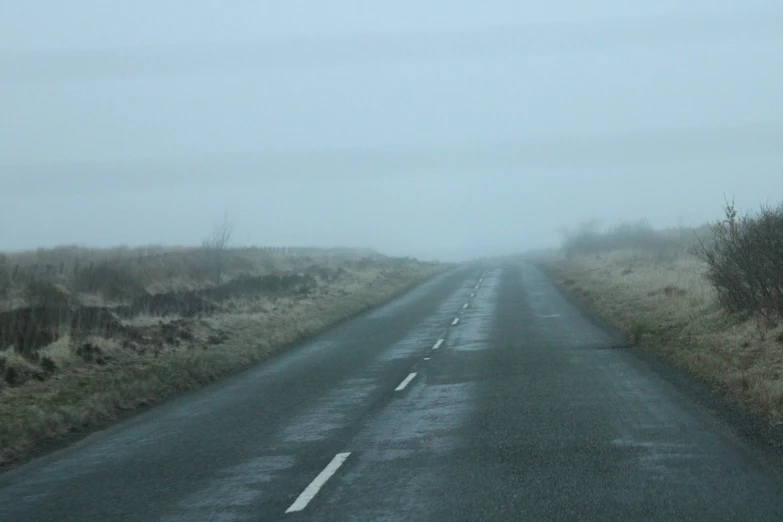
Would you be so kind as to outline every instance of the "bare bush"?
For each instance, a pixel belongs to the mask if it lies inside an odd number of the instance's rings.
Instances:
[[[229,254],[229,246],[230,240],[233,234],[233,226],[228,220],[228,216],[225,214],[223,220],[214,224],[212,234],[202,242],[202,246],[205,268],[209,276],[214,282],[219,283],[227,269]]]
[[[727,311],[757,314],[771,321],[774,314],[783,314],[783,204],[776,208],[762,206],[758,214],[739,216],[733,202],[725,205],[725,219],[709,225],[713,236],[709,242],[699,238],[691,252],[708,265],[706,277],[716,289],[720,305]]]

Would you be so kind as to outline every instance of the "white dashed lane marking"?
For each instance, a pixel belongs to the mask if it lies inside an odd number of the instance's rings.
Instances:
[[[351,453],[347,452],[337,454],[321,473],[313,480],[286,511],[288,513],[302,511],[312,500],[317,494],[323,486],[336,472],[342,465]],[[395,389],[395,391],[403,391],[417,375],[417,372],[409,374]],[[438,339],[433,346],[431,350],[437,350],[445,341],[445,339]],[[452,326],[456,326],[460,322],[460,318],[458,317],[452,321]],[[475,289],[478,290],[483,279],[483,276],[475,286]],[[465,309],[469,308],[469,303],[465,303],[462,308]],[[471,293],[471,298],[475,297],[476,293]],[[424,360],[429,361],[431,357],[425,357]]]
[[[417,373],[410,373],[395,389],[395,391],[401,391],[416,377]]]
[[[285,512],[288,513],[302,511],[310,502],[329,479],[340,467],[350,454],[350,452],[337,454],[321,473],[313,480],[294,502]]]

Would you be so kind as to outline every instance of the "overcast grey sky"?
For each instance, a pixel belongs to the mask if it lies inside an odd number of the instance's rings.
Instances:
[[[390,254],[441,258],[503,253],[558,244],[557,230],[597,216],[607,223],[647,217],[654,225],[697,224],[719,215],[724,193],[746,209],[783,200],[783,8],[778,0],[647,1],[629,0],[525,2],[517,1],[254,1],[142,0],[135,2],[0,0],[0,251],[78,243],[92,245],[197,244],[226,209],[235,225],[237,243],[270,245],[369,246]]]

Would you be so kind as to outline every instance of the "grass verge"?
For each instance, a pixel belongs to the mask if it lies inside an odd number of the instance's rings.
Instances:
[[[46,380],[31,379],[19,386],[0,387],[0,467],[7,467],[60,440],[118,419],[140,407],[161,401],[179,391],[196,388],[243,369],[279,351],[292,343],[312,336],[368,309],[386,302],[444,270],[446,266],[411,262],[391,268],[383,267],[348,272],[338,283],[321,285],[312,293],[271,299],[238,299],[214,313],[192,320],[189,330],[193,342],[160,350],[134,351],[125,349],[111,338],[94,338],[89,341],[101,355],[101,364],[89,363],[75,357],[67,336],[40,351],[56,362],[58,371]],[[2,353],[2,365],[23,368],[32,365],[11,350]],[[133,320],[161,323],[163,319],[141,317]]]
[[[626,334],[631,341],[663,356],[675,365],[721,391],[726,397],[760,416],[771,425],[783,425],[783,327],[776,321],[763,321],[753,317],[727,313],[719,307],[714,289],[703,276],[706,265],[694,257],[684,253],[676,256],[661,256],[642,250],[625,249],[595,254],[576,255],[570,258],[540,262],[555,281],[583,303],[589,309]]]

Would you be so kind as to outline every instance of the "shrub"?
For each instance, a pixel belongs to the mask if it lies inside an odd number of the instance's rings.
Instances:
[[[654,230],[645,219],[634,223],[624,222],[612,227],[602,230],[595,221],[584,223],[575,231],[564,231],[563,252],[568,257],[581,254],[595,254],[624,249],[634,249],[654,252],[662,260],[669,260],[680,248],[681,243],[676,237],[669,237],[658,231]]]
[[[228,249],[230,240],[233,234],[233,226],[229,223],[227,214],[222,221],[214,224],[212,234],[202,242],[202,252],[205,269],[210,278],[216,283],[220,283],[228,265],[229,254]]]
[[[30,305],[37,306],[42,306],[55,309],[68,307],[69,298],[67,293],[58,285],[53,281],[42,278],[31,278],[26,281],[24,285],[24,296]]]
[[[642,322],[635,322],[631,327],[629,331],[629,339],[632,344],[637,344],[641,343],[644,336],[649,333],[649,329],[648,325]]]
[[[52,358],[48,356],[44,356],[41,360],[41,367],[43,371],[47,374],[52,374],[57,370],[57,366],[55,362]]]
[[[771,320],[773,315],[783,313],[783,204],[776,208],[762,206],[758,214],[739,216],[733,203],[726,203],[724,210],[726,218],[709,225],[713,236],[709,241],[699,239],[693,248],[692,253],[707,264],[706,277],[716,289],[719,303],[727,312],[741,312],[760,315]]]
[[[93,264],[77,269],[72,282],[72,289],[77,292],[99,294],[109,300],[125,300],[134,298],[146,293],[145,285],[142,276],[128,266],[118,261],[105,261],[97,264]]]

